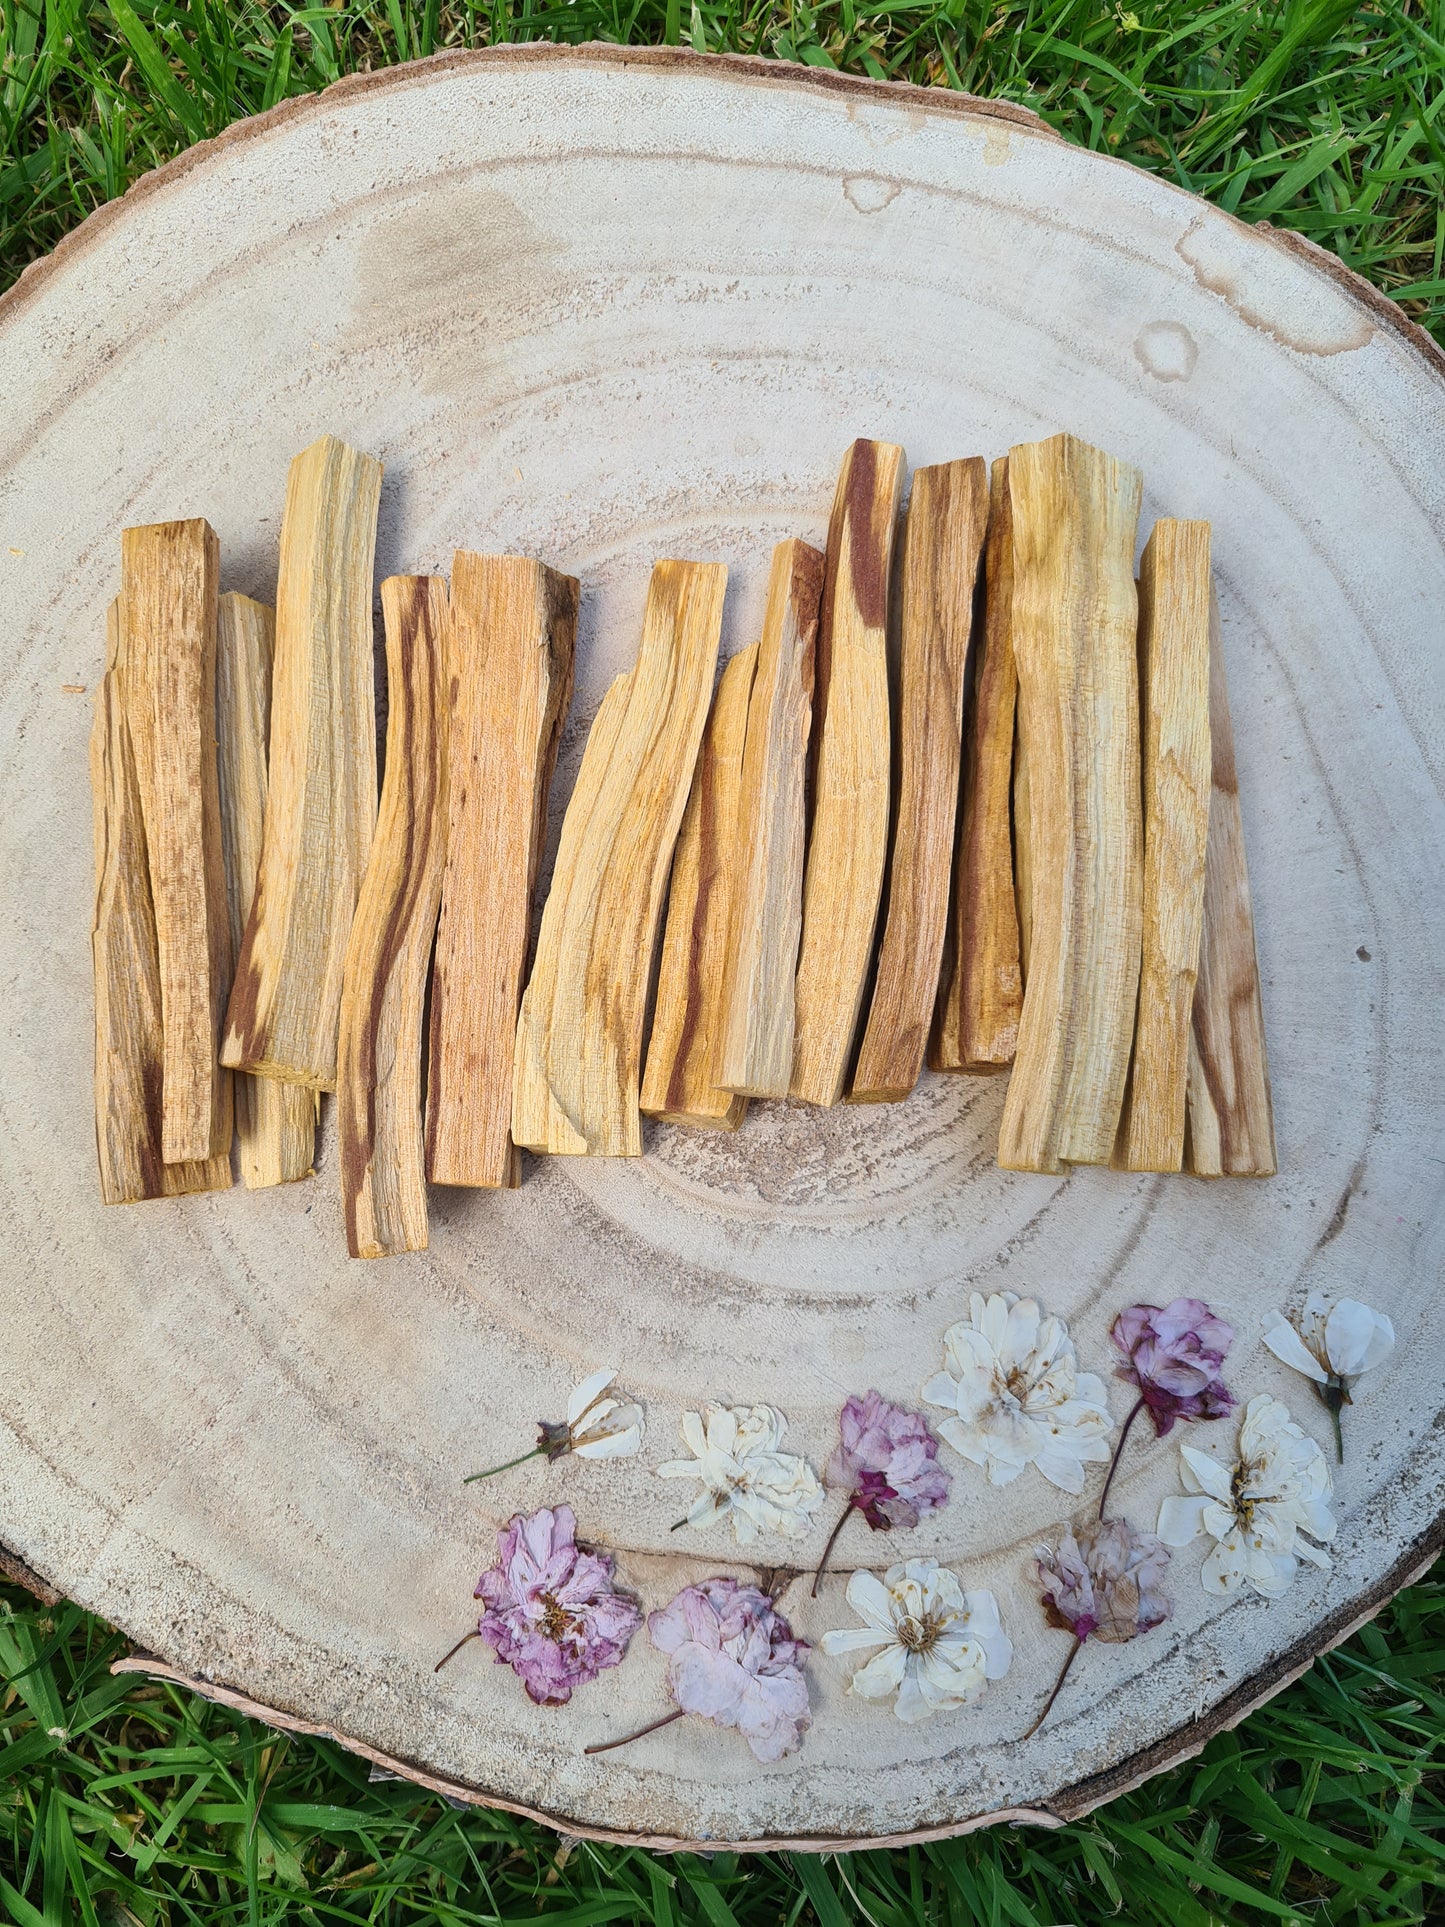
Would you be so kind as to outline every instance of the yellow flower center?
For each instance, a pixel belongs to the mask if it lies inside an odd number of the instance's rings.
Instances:
[[[905,1616],[898,1625],[898,1639],[907,1651],[926,1654],[935,1645],[943,1626],[942,1618],[929,1614],[920,1619],[912,1615]]]
[[[541,1628],[543,1635],[554,1642],[558,1642],[576,1627],[577,1623],[575,1616],[562,1607],[552,1594],[545,1593],[541,1595],[542,1613]]]

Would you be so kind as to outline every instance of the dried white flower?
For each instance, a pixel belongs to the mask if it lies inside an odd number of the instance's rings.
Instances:
[[[1339,1460],[1343,1462],[1343,1439],[1340,1421],[1341,1407],[1352,1402],[1352,1388],[1359,1377],[1384,1361],[1395,1347],[1395,1334],[1388,1316],[1348,1297],[1331,1306],[1317,1290],[1310,1294],[1296,1324],[1274,1311],[1267,1319],[1262,1341],[1284,1364],[1310,1378],[1332,1418]]]
[[[832,1656],[875,1647],[882,1649],[853,1675],[849,1690],[863,1698],[880,1699],[896,1693],[895,1715],[909,1724],[969,1703],[979,1695],[987,1681],[1002,1678],[1009,1670],[1014,1648],[1001,1626],[995,1596],[989,1590],[962,1590],[956,1575],[928,1557],[893,1566],[882,1580],[867,1571],[854,1571],[846,1591],[847,1602],[864,1622],[864,1626],[825,1633],[821,1645]]]
[[[1063,1320],[1042,1314],[1036,1301],[998,1292],[986,1299],[976,1293],[971,1296],[968,1320],[954,1324],[944,1335],[945,1368],[923,1387],[922,1398],[955,1414],[938,1425],[942,1435],[963,1457],[986,1469],[990,1484],[1005,1485],[1032,1463],[1052,1483],[1073,1495],[1083,1491],[1085,1463],[1108,1460],[1107,1438],[1112,1428],[1103,1382],[1094,1374],[1078,1372],[1073,1344]]]
[[[569,1451],[586,1458],[634,1457],[640,1450],[645,1424],[641,1405],[604,1396],[618,1374],[614,1368],[603,1368],[583,1380],[570,1396],[564,1426],[543,1426],[544,1433],[557,1435],[561,1452]]]
[[[686,1413],[680,1428],[694,1458],[666,1463],[658,1468],[659,1477],[698,1480],[703,1488],[683,1522],[702,1529],[729,1513],[737,1540],[747,1546],[762,1532],[775,1531],[790,1537],[803,1536],[823,1499],[823,1487],[804,1459],[780,1451],[787,1421],[773,1407],[759,1406],[708,1406],[705,1415]]]
[[[1314,1541],[1332,1542],[1337,1528],[1327,1503],[1333,1491],[1328,1460],[1316,1441],[1303,1432],[1280,1402],[1263,1394],[1249,1403],[1241,1425],[1237,1461],[1230,1466],[1188,1445],[1181,1446],[1183,1482],[1193,1496],[1164,1499],[1156,1528],[1163,1543],[1179,1548],[1205,1533],[1217,1542],[1204,1561],[1201,1578],[1207,1591],[1229,1595],[1247,1586],[1269,1599],[1281,1595],[1295,1575],[1299,1558],[1327,1568],[1331,1559]]]

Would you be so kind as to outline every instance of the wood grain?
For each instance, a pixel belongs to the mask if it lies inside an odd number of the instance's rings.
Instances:
[[[1187,1169],[1199,1177],[1268,1177],[1277,1170],[1272,1099],[1250,891],[1217,597],[1210,593],[1210,673],[1211,787],[1199,971],[1193,1004],[1187,1092]]]
[[[893,549],[904,454],[897,445],[859,439],[844,457],[831,513],[816,669],[813,729],[813,789],[804,888],[803,924],[796,987],[796,1023],[791,1095],[817,1105],[832,1106],[842,1097],[872,959],[887,854],[891,780],[887,634]]]
[[[230,1066],[323,1090],[335,1089],[342,976],[351,923],[376,821],[377,783],[372,614],[372,577],[382,466],[329,434],[298,455],[289,467],[280,546],[268,796],[258,885],[236,963],[221,1060]]]
[[[433,1183],[506,1189],[520,1183],[520,1161],[510,1131],[514,1046],[529,949],[533,900],[559,738],[571,699],[579,582],[529,558],[456,552],[453,560],[450,627],[449,826],[441,911],[432,981],[426,1140],[427,1175]]]
[[[1178,1172],[1183,1164],[1189,1043],[1202,928],[1211,783],[1210,718],[1210,524],[1164,517],[1155,523],[1141,558],[1139,581],[1139,662],[1142,726],[1142,798],[1144,841],[1140,977],[1133,1055],[1121,1124],[1118,1163],[1133,1171]]]
[[[947,932],[962,758],[962,722],[976,582],[990,504],[988,469],[980,457],[916,469],[905,526],[901,559],[898,772],[886,916],[869,1013],[849,1092],[850,1102],[896,1102],[911,1093],[922,1066],[939,994],[940,969]]]
[[[1000,1130],[999,1163],[1006,1169],[1057,1171],[1063,1162],[1108,1163],[1116,1140],[1132,1041],[1140,956],[1141,856],[1137,611],[1133,556],[1142,483],[1138,471],[1069,435],[1011,449],[1009,475],[1014,545],[1013,637],[1018,677],[1019,722],[1029,761],[1032,934],[1018,1045]]]
[[[763,1097],[786,1098],[791,1080],[795,1024],[795,982],[802,923],[802,892],[806,843],[806,785],[817,632],[825,566],[824,553],[795,538],[775,546],[770,569],[766,609],[748,713],[739,810],[740,866],[736,885],[724,1002],[718,1081],[725,1090]]]
[[[158,951],[140,793],[121,684],[122,628],[118,598],[107,610],[106,666],[98,690],[89,748],[97,886],[91,936],[95,1007],[94,1105],[101,1197],[108,1206],[229,1187],[232,1181],[229,1152],[207,1160],[167,1163],[162,1157],[162,1007]]]
[[[929,1058],[933,1069],[993,1073],[1013,1062],[1022,1005],[1022,977],[1011,814],[1017,679],[1012,640],[1012,537],[1005,456],[992,464],[984,572],[984,618],[968,694],[963,737],[963,769],[950,927]]]
[[[260,859],[266,798],[275,614],[270,607],[233,591],[219,597],[217,617],[216,724],[222,833],[231,942],[236,955],[254,894]],[[303,1087],[235,1072],[233,1086],[239,1169],[246,1188],[256,1189],[298,1180],[312,1174],[319,1095]]]
[[[552,1153],[639,1157],[642,1149],[639,1097],[643,1023],[666,881],[707,715],[719,645],[727,571],[724,565],[667,560],[652,569],[637,663],[614,683],[597,715],[566,815],[532,971],[519,1016],[514,1064],[512,1133],[517,1144]]]
[[[668,1123],[735,1131],[747,1110],[747,1098],[720,1085],[721,1044],[730,945],[745,833],[740,817],[744,749],[759,646],[755,643],[731,658],[723,670],[702,742],[674,854],[656,1000],[640,1100],[641,1110]]]
[[[350,1254],[370,1258],[424,1249],[428,1242],[421,1099],[422,1029],[427,976],[440,905],[448,822],[447,583],[440,577],[399,576],[381,584],[389,690],[385,774],[379,816],[346,953],[339,1031],[337,1113],[341,1188]]]
[[[232,953],[221,842],[215,730],[215,663],[219,544],[206,521],[189,519],[123,530],[120,605],[124,637],[121,681],[143,812],[159,960],[162,1013],[162,1155],[170,1163],[229,1156],[233,1129],[232,1077],[218,1062],[219,1030],[230,980]]]

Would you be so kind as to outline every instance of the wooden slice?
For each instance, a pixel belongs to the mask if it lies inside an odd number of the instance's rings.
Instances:
[[[109,1616],[170,1668],[428,1777],[584,1832],[656,1841],[843,1844],[954,1831],[1006,1817],[1065,1818],[1199,1747],[1401,1585],[1442,1538],[1445,1215],[1445,704],[1437,630],[1445,596],[1445,361],[1395,311],[1325,256],[1052,136],[1020,110],[776,66],[663,52],[512,47],[354,79],[201,147],[95,217],[0,304],[0,559],[7,593],[0,763],[8,1058],[0,1092],[0,1536],[35,1574]],[[1057,1176],[1000,1172],[994,1160],[1007,1079],[923,1074],[908,1100],[885,1108],[756,1102],[735,1134],[644,1125],[642,1158],[527,1158],[518,1190],[432,1190],[429,1250],[362,1266],[347,1260],[333,1130],[322,1129],[315,1183],[101,1207],[93,1154],[88,706],[61,685],[98,682],[121,526],[204,516],[221,538],[222,586],[271,602],[288,463],[326,432],[382,460],[378,575],[441,569],[455,550],[538,555],[581,581],[575,715],[562,734],[539,891],[602,691],[635,661],[651,564],[671,553],[727,564],[726,655],[760,637],[772,550],[791,536],[822,545],[840,454],[859,435],[904,446],[916,467],[1068,431],[1144,474],[1143,519],[1210,520],[1280,1172],[1215,1182],[1087,1167]],[[1033,1470],[996,1489],[948,1449],[954,1501],[888,1545],[850,1527],[816,1601],[785,1573],[781,1607],[810,1642],[846,1624],[849,1568],[930,1553],[998,1596],[1016,1659],[978,1704],[911,1727],[847,1693],[848,1667],[816,1650],[807,1667],[814,1723],[797,1755],[764,1767],[735,1735],[683,1720],[613,1755],[581,1749],[666,1710],[663,1661],[645,1639],[564,1708],[537,1707],[475,1641],[437,1676],[509,1512],[563,1499],[649,1610],[688,1580],[812,1560],[826,1531],[740,1548],[726,1529],[672,1533],[681,1491],[654,1469],[680,1453],[679,1420],[709,1398],[772,1402],[788,1416],[787,1449],[824,1468],[845,1392],[873,1387],[915,1406],[972,1288],[1031,1293],[1068,1320],[1084,1365],[1108,1376],[1107,1328],[1121,1305],[1197,1291],[1235,1324],[1230,1385],[1278,1395],[1323,1444],[1328,1415],[1259,1341],[1265,1317],[1317,1288],[1387,1310],[1400,1344],[1349,1409],[1333,1561],[1270,1603],[1205,1595],[1199,1545],[1174,1554],[1170,1626],[1131,1644],[1087,1650],[1045,1726],[1021,1743],[1067,1642],[1037,1612],[1028,1560],[1073,1504]],[[517,1454],[601,1365],[647,1407],[641,1457],[528,1465],[480,1487],[462,1476]],[[1178,1486],[1178,1446],[1135,1431],[1110,1504],[1141,1526]],[[1191,1435],[1223,1455],[1225,1423]]]

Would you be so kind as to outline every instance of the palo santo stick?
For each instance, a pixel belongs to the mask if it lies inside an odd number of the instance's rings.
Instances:
[[[1016,711],[1014,739],[1014,760],[1012,797],[1015,894],[1019,942],[1020,988],[1027,989],[1033,906],[1032,895],[1033,872],[1030,860],[1028,833],[1031,807],[1027,748],[1023,734],[1018,724]],[[1020,1022],[1022,1009],[1022,995],[1020,1001]]]
[[[139,787],[120,685],[121,625],[118,599],[107,613],[107,664],[98,692],[90,745],[97,883],[92,938],[96,1016],[95,1103],[101,1198],[107,1205],[230,1187],[230,1154],[202,1161],[165,1164],[161,1154],[162,1028],[159,964]]]
[[[441,577],[389,577],[382,585],[389,693],[385,779],[375,834],[345,958],[338,1054],[338,1130],[342,1192],[350,1254],[354,1257],[377,1257],[426,1248],[428,1240],[421,1105],[422,1026],[427,974],[440,904],[448,821],[446,582]]]
[[[382,464],[328,435],[297,456],[290,466],[281,534],[268,791],[260,873],[238,956],[221,1061],[236,1068],[322,1090],[335,1089],[342,974],[353,914],[375,824],[377,798],[371,582]]]
[[[988,472],[981,457],[918,469],[914,475],[901,561],[900,635],[899,776],[887,914],[869,1015],[848,1095],[851,1102],[894,1102],[906,1097],[918,1079],[935,1010],[948,917],[960,780],[963,705],[975,586],[988,514]]]
[[[791,1095],[826,1107],[842,1096],[868,977],[887,854],[890,801],[890,722],[886,643],[891,565],[903,459],[899,446],[859,439],[845,456],[832,507],[817,658],[814,707],[814,785],[804,888],[803,926],[796,984],[796,1020]]]
[[[740,870],[736,881],[717,1080],[724,1090],[766,1097],[786,1097],[791,1079],[795,1021],[795,981],[801,932],[806,823],[806,764],[812,708],[815,648],[825,563],[823,554],[800,540],[777,544],[772,559],[765,616],[748,712],[739,809]]]
[[[1203,931],[1192,1017],[1188,1081],[1187,1168],[1199,1177],[1268,1177],[1277,1170],[1271,1096],[1258,967],[1217,598],[1210,594],[1210,712],[1212,779],[1204,892]]]
[[[217,629],[217,735],[223,840],[232,949],[238,953],[258,874],[267,788],[267,766],[275,615],[269,607],[233,591],[219,597]],[[304,1179],[312,1173],[319,1095],[302,1087],[236,1073],[233,1081],[240,1173],[248,1190]]]
[[[675,848],[655,1010],[640,1100],[641,1111],[672,1123],[735,1131],[745,1114],[748,1099],[721,1088],[718,1078],[725,981],[734,902],[745,833],[739,815],[749,705],[759,651],[756,643],[733,657],[724,669],[698,756],[692,786]]]
[[[1010,819],[1010,787],[1013,770],[1017,679],[1011,638],[1012,542],[1006,456],[993,462],[985,563],[984,621],[965,720],[959,832],[948,962],[940,992],[929,1061],[933,1069],[994,1073],[1014,1058],[1022,1000],[1019,923]]]
[[[122,688],[142,805],[159,963],[162,1011],[162,1156],[170,1163],[229,1156],[233,1127],[232,1079],[218,1061],[219,1032],[230,981],[232,953],[222,851],[215,735],[215,655],[219,558],[217,537],[204,519],[129,528],[122,532]]]
[[[510,1133],[514,1047],[530,937],[533,896],[560,733],[571,698],[579,584],[534,560],[456,552],[451,579],[449,785],[449,825],[441,913],[433,972],[426,1128],[427,1177],[438,1184],[512,1188],[520,1181],[519,1158]]]
[[[663,892],[703,733],[719,647],[726,569],[724,565],[663,560],[652,569],[637,664],[612,685],[594,723],[564,823],[550,892],[543,914],[533,972],[521,1005],[514,1062],[512,1137],[527,1148],[563,1154],[640,1156],[639,1076],[643,1025]]]
[[[1157,520],[1142,555],[1139,580],[1139,666],[1141,693],[1144,848],[1141,963],[1134,1048],[1120,1134],[1120,1165],[1132,1171],[1177,1172],[1182,1168],[1191,1015],[1199,960],[1211,783],[1209,664],[1210,526],[1206,521]]]
[[[1115,1146],[1132,1041],[1140,956],[1141,842],[1136,589],[1132,564],[1142,481],[1137,471],[1066,434],[1010,450],[1009,486],[1014,540],[1013,628],[1020,722],[1029,763],[1032,933],[1018,1045],[1000,1132],[999,1163],[1005,1168],[1056,1172],[1062,1162],[1108,1163]]]

